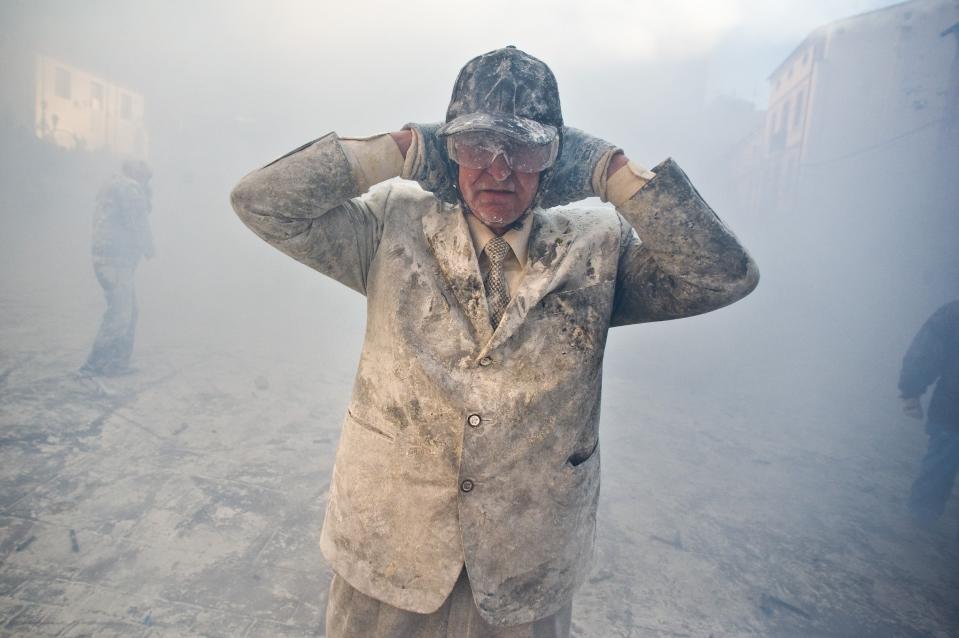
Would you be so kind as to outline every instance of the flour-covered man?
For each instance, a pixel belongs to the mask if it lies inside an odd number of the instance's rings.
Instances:
[[[329,638],[569,637],[572,597],[586,576],[593,547],[600,474],[598,435],[602,362],[609,327],[698,315],[737,301],[757,286],[758,272],[753,261],[671,159],[649,171],[628,160],[618,147],[564,124],[555,76],[543,62],[511,46],[469,60],[459,74],[443,124],[408,124],[400,131],[364,138],[343,138],[332,132],[245,176],[232,193],[233,206],[244,223],[275,248],[368,297],[366,335],[352,396],[341,435],[321,541],[322,550],[335,572],[326,613]],[[596,195],[616,208],[555,208]]]

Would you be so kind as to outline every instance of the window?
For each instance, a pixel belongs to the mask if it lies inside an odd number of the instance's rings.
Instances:
[[[802,119],[803,101],[804,96],[802,91],[800,91],[797,96],[795,102],[795,107],[794,120],[793,125],[797,127],[800,125]]]
[[[132,119],[133,114],[132,99],[130,95],[126,94],[121,94],[121,102],[120,115],[122,119],[126,119],[128,120]]]
[[[71,79],[70,72],[61,67],[56,67],[54,79],[54,90],[56,96],[65,99],[71,99]]]
[[[91,81],[91,109],[95,111],[99,111],[103,110],[104,100],[104,89],[103,85],[95,81]]]

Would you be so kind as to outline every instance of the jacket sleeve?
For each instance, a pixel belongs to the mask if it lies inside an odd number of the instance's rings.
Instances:
[[[232,206],[243,223],[264,240],[293,258],[365,295],[368,271],[382,233],[382,214],[389,196],[388,188],[375,189],[366,197],[359,197],[364,189],[359,185],[354,162],[335,133],[330,133],[297,149],[244,177],[231,193]]]
[[[137,220],[137,230],[136,234],[140,255],[153,256],[155,249],[153,236],[149,221],[148,213],[145,209]]]
[[[617,209],[620,214],[622,238],[612,326],[671,319],[701,314],[730,304],[744,297],[757,286],[759,278],[758,267],[732,233],[705,202],[676,163],[669,158],[652,170],[656,176]]]
[[[921,396],[926,390],[944,372],[947,350],[947,335],[949,328],[949,307],[945,306],[938,310],[927,320],[913,339],[903,359],[898,386],[902,398],[913,398]]]
[[[138,185],[137,189],[137,205],[130,211],[131,215],[130,222],[133,239],[137,247],[138,256],[152,256],[154,252],[154,242],[149,217],[152,208],[149,194],[147,190]]]

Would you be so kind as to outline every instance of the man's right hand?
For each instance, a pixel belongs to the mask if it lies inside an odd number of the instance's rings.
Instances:
[[[451,173],[445,140],[435,133],[442,123],[420,124],[411,123],[404,126],[404,131],[413,134],[404,156],[406,160],[400,177],[415,181],[424,189],[431,192],[439,198],[449,203],[457,203],[459,199],[456,191],[455,176]],[[393,139],[400,145],[402,140]]]
[[[924,415],[920,399],[917,397],[912,397],[908,398],[902,398],[902,407],[903,411],[906,415],[919,420],[922,420]]]

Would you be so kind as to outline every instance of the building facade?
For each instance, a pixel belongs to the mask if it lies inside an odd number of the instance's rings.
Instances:
[[[145,100],[141,94],[92,73],[47,56],[38,56],[36,61],[35,82],[35,131],[37,136],[67,149],[106,150],[116,155],[146,159],[148,152],[148,137],[145,122]]]
[[[815,30],[771,73],[768,109],[761,134],[759,163],[740,172],[759,175],[760,188],[752,188],[753,198],[748,205],[756,210],[783,211],[794,205],[800,188],[816,180],[840,174],[845,181],[865,179],[879,169],[895,167],[898,174],[928,173],[929,167],[953,164],[954,145],[942,143],[956,123],[955,37],[945,37],[959,18],[959,3],[954,0],[914,0],[827,24]]]

